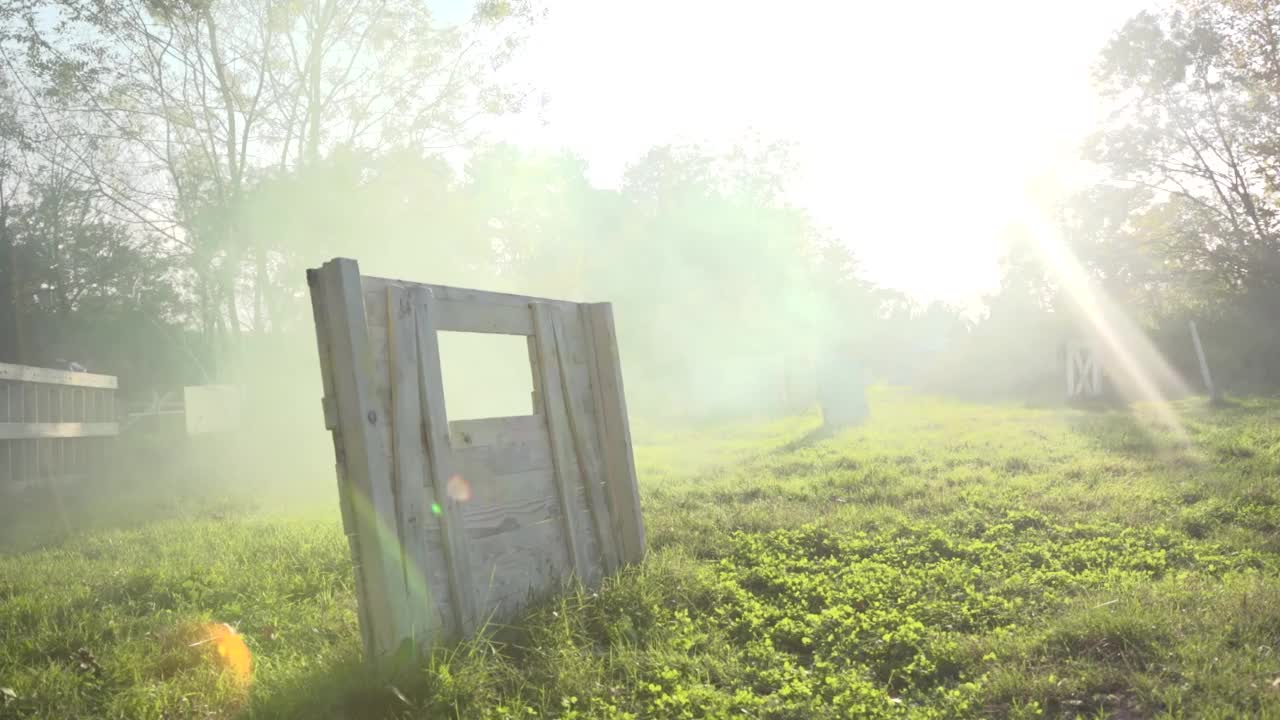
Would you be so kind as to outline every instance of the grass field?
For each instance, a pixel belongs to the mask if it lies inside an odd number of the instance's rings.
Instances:
[[[637,429],[637,460],[650,545],[649,558],[594,593],[575,592],[532,611],[519,625],[374,676],[361,665],[347,551],[326,474],[315,512],[292,509],[244,517],[230,505],[180,505],[182,519],[81,533],[31,548],[75,524],[84,507],[65,507],[53,517],[9,512],[0,584],[0,718],[396,717],[413,718],[940,718],[947,717],[1280,718],[1280,400],[1241,400],[1222,410],[1189,400],[1178,407],[1186,435],[1154,427],[1144,412],[1095,412],[961,404],[886,390],[872,394],[872,421],[831,438],[814,440],[817,417],[703,428]],[[223,668],[201,622],[234,623],[253,652],[252,683]]]

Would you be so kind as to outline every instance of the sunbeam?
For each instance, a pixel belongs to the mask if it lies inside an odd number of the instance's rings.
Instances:
[[[1089,276],[1079,259],[1068,245],[1058,227],[1037,210],[1027,209],[1021,215],[1040,260],[1060,286],[1083,335],[1092,342],[1115,389],[1127,401],[1145,403],[1152,408],[1155,418],[1182,443],[1189,443],[1190,439],[1185,427],[1170,404],[1170,399],[1190,394],[1189,387],[1145,333]]]

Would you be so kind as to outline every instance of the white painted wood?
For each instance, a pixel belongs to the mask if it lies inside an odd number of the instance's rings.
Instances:
[[[438,337],[434,322],[434,301],[426,289],[418,287],[409,290],[416,318],[418,355],[420,404],[424,421],[423,428],[428,450],[430,476],[444,543],[450,581],[450,592],[457,632],[462,636],[470,636],[476,628],[477,610],[471,578],[471,560],[466,541],[465,525],[460,500],[455,493],[450,493],[450,481],[457,471],[450,440],[440,361]]]
[[[183,390],[183,410],[188,435],[231,432],[239,428],[240,424],[242,401],[242,389],[233,385],[204,385],[202,386],[186,386]]]
[[[634,454],[625,399],[621,366],[611,303],[598,303],[584,306],[584,314],[592,348],[592,363],[597,394],[598,424],[600,428],[605,467],[604,477],[617,536],[621,560],[625,563],[639,563],[644,557],[646,540],[635,469]]]
[[[1067,346],[1066,358],[1067,364],[1067,396],[1072,399],[1082,397],[1096,397],[1101,395],[1102,389],[1101,364],[1090,346],[1080,343],[1071,342]]]
[[[397,514],[390,480],[392,472],[376,425],[390,421],[376,411],[371,367],[374,361],[370,349],[358,267],[353,260],[339,259],[326,263],[317,274],[311,292],[321,300],[322,317],[317,317],[317,329],[326,331],[322,357],[338,409],[339,428],[334,434],[344,504],[348,506],[343,518],[351,522],[346,531],[351,535],[362,605],[368,609],[363,618],[367,622],[366,651],[371,659],[393,652],[403,638],[412,637],[412,620],[408,609],[401,548],[394,535]]]
[[[551,389],[560,387],[552,314],[555,310],[547,304],[536,302],[531,304],[534,321],[534,336],[537,349],[536,375],[540,378],[539,387],[543,401],[557,482],[558,496],[561,504],[565,543],[576,575],[581,582],[590,582],[589,564],[575,504],[574,479],[577,473],[571,474],[570,468],[574,461],[566,433],[567,423],[562,396]]]
[[[27,488],[53,486],[83,479],[91,472],[99,471],[103,463],[91,463],[91,457],[100,460],[106,446],[120,433],[121,427],[111,411],[100,412],[83,401],[86,396],[101,397],[103,407],[109,411],[115,391],[115,377],[7,364],[0,364],[0,492],[15,493]]]
[[[1197,355],[1202,376],[1206,389],[1211,399],[1215,400],[1219,398],[1219,394],[1213,381],[1195,321],[1191,319],[1189,326]]]
[[[114,376],[11,364],[0,362],[0,380],[10,380],[28,383],[34,383],[110,389],[118,389],[118,379]]]
[[[71,422],[0,422],[0,440],[28,440],[43,439],[109,437],[119,435],[119,424],[112,422],[97,422],[93,423]]]

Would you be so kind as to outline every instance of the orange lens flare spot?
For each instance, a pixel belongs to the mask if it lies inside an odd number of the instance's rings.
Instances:
[[[465,502],[470,500],[471,496],[471,489],[469,484],[463,476],[455,474],[449,478],[446,487],[446,492],[451,499],[457,502]]]
[[[244,640],[231,626],[223,623],[205,625],[202,630],[205,637],[201,642],[213,645],[219,666],[243,685],[248,685],[252,678],[252,654]]]

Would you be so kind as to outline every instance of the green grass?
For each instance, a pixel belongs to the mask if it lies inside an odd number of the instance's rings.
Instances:
[[[578,590],[534,609],[519,624],[374,675],[361,664],[347,551],[331,495],[319,494],[325,514],[291,517],[262,513],[247,517],[221,494],[172,491],[152,511],[181,518],[107,530],[129,515],[120,501],[65,505],[51,516],[6,515],[9,552],[0,556],[0,685],[16,695],[0,700],[0,718],[357,717],[452,718],[772,718],[947,717],[1280,718],[1280,400],[1249,399],[1219,410],[1191,400],[1177,407],[1185,433],[1157,427],[1152,411],[1098,412],[972,405],[883,390],[872,395],[872,420],[865,426],[819,440],[816,417],[700,428],[637,427],[637,460],[650,546],[649,558],[594,592]],[[216,669],[210,645],[189,646],[205,620],[236,623],[254,653],[254,681],[247,690]],[[95,508],[99,526],[67,537],[64,530]]]

